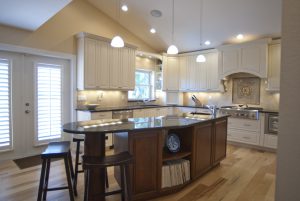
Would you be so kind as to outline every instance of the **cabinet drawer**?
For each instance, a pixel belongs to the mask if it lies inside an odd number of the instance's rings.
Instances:
[[[241,129],[250,131],[254,131],[259,132],[260,130],[260,121],[258,120],[252,120],[240,119],[232,118],[228,118],[228,126],[229,130],[231,128]]]
[[[104,119],[112,119],[112,112],[93,112],[91,115],[91,120]]]
[[[249,144],[258,145],[259,143],[259,134],[258,132],[254,132],[242,130],[229,129],[228,132],[227,136],[229,141],[232,141],[245,143]]]

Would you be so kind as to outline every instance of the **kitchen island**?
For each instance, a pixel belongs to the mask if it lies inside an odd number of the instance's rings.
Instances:
[[[226,157],[227,129],[227,115],[216,116],[206,115],[188,115],[184,116],[174,116],[139,118],[134,118],[118,120],[114,119],[97,120],[69,123],[64,125],[63,130],[68,133],[85,134],[85,149],[84,151],[86,155],[103,157],[105,154],[105,133],[114,133],[114,142],[115,152],[129,151],[134,157],[134,162],[130,168],[130,178],[132,186],[133,200],[145,200],[175,192],[184,187],[204,174],[214,167],[218,165],[222,159]],[[98,193],[105,192],[104,179],[104,170],[92,171],[90,194],[93,195],[92,200],[106,200]],[[181,146],[178,152],[172,153],[167,150],[165,146],[166,137],[171,133],[175,133],[179,137]],[[174,179],[174,168],[171,173],[166,174],[166,166],[180,161],[188,162],[188,166],[184,165],[185,175],[179,175],[180,170],[176,172],[177,177],[182,179]],[[117,181],[119,174],[115,174]],[[114,172],[118,172],[117,167]],[[169,181],[166,186],[166,180]],[[169,174],[169,178],[165,177]]]

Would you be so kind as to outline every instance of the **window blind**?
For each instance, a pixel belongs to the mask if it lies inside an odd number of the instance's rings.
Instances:
[[[61,66],[46,64],[37,64],[37,74],[36,96],[37,100],[36,109],[37,114],[36,118],[37,130],[37,140],[42,141],[54,139],[61,138],[62,109],[61,105],[62,101],[62,68]]]
[[[12,147],[12,142],[11,121],[11,100],[10,96],[11,92],[10,87],[10,77],[11,79],[10,70],[10,65],[9,61],[4,59],[0,59],[0,150],[8,149]]]

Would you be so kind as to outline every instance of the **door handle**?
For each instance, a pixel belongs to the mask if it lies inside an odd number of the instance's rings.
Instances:
[[[32,111],[29,110],[25,110],[25,113],[28,114]]]

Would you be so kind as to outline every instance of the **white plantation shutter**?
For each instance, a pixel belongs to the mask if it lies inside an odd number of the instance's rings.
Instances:
[[[9,61],[4,59],[0,59],[0,150],[3,150],[12,148],[12,140],[11,119],[11,87],[10,81],[11,79],[10,69],[10,65]]]
[[[36,116],[36,120],[37,140],[38,142],[61,138],[62,110],[62,66],[55,65],[49,64],[44,64],[38,63],[36,69],[36,76],[37,81],[36,90],[36,96],[37,100],[36,109],[37,114]]]

